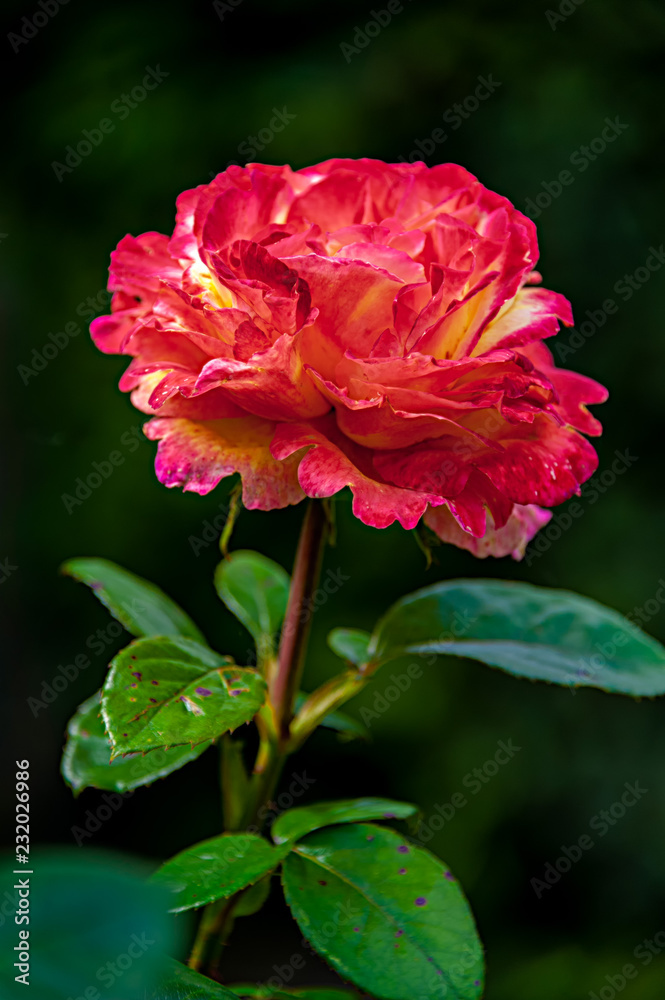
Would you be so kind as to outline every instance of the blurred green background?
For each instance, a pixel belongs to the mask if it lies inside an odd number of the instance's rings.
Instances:
[[[601,472],[628,449],[630,468],[581,498],[584,514],[524,562],[480,560],[449,547],[428,572],[412,537],[397,527],[381,532],[363,527],[340,503],[339,539],[326,564],[349,578],[315,617],[308,687],[336,669],[324,637],[332,625],[370,627],[389,602],[410,589],[454,575],[503,577],[576,590],[626,612],[652,601],[648,630],[665,641],[665,616],[654,598],[662,575],[665,526],[662,515],[663,271],[638,271],[665,236],[662,172],[665,12],[657,2],[608,0],[543,4],[473,0],[462,3],[409,2],[364,48],[358,44],[372,8],[342,0],[334,5],[248,0],[225,5],[195,2],[84,4],[74,0],[32,28],[37,5],[5,3],[5,181],[0,210],[4,337],[2,569],[0,589],[5,625],[2,712],[3,766],[8,789],[15,759],[31,759],[34,841],[66,844],[103,799],[91,790],[75,801],[57,773],[64,729],[76,706],[101,684],[106,664],[125,639],[106,637],[95,655],[85,641],[109,620],[89,594],[56,572],[64,557],[102,554],[161,584],[194,615],[218,648],[242,658],[248,637],[216,600],[211,584],[217,545],[193,546],[227,499],[227,485],[203,498],[167,490],[154,479],[152,445],[133,436],[142,419],[116,385],[127,361],[95,352],[86,331],[92,308],[103,312],[108,255],[125,232],[171,231],[176,194],[247,158],[303,166],[332,156],[409,158],[420,141],[427,162],[458,161],[522,209],[536,197],[544,284],[568,295],[583,331],[564,363],[610,387],[599,451]],[[627,962],[640,969],[624,994],[637,999],[663,997],[665,955],[644,966],[632,951],[665,927],[665,704],[522,683],[478,665],[433,666],[371,724],[371,745],[341,744],[320,733],[289,766],[315,780],[310,798],[386,794],[419,801],[427,817],[461,790],[469,801],[428,843],[457,872],[471,900],[488,953],[488,999],[559,1000],[599,993]],[[219,829],[215,750],[153,788],[138,791],[86,841],[160,860]],[[259,921],[261,955],[244,923],[226,962],[230,976],[266,979],[300,947],[300,935],[275,893]],[[635,780],[649,792],[539,899],[531,884]],[[242,515],[233,541],[237,547],[255,547],[290,567],[302,509]],[[127,460],[88,499],[68,512],[61,497],[118,447]],[[36,717],[26,702],[80,653],[90,653],[91,665]],[[475,796],[464,777],[494,756],[499,739],[522,748]],[[105,117],[116,126],[70,173],[52,167]],[[157,88],[123,116],[113,104],[141,83],[148,66],[167,74]],[[296,117],[258,153],[248,153],[247,140],[267,128],[276,108]],[[71,322],[81,331],[36,371],[44,346]],[[308,958],[301,982],[335,981],[318,959]],[[390,683],[389,672],[350,707],[356,714]],[[599,152],[606,117],[627,127]],[[490,97],[474,99],[480,76],[494,84]],[[556,178],[568,168],[574,180],[557,195]],[[611,316],[598,314],[608,297],[619,305]],[[10,797],[5,795],[1,813],[9,831]],[[621,282],[638,270],[630,296]]]

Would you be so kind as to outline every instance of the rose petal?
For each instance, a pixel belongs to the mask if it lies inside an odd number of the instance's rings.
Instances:
[[[423,492],[400,488],[381,482],[370,474],[371,452],[353,445],[338,432],[332,418],[323,418],[309,424],[279,424],[276,430],[271,449],[273,455],[278,458],[290,457],[303,448],[309,449],[299,461],[298,478],[303,491],[310,497],[330,497],[348,486],[353,494],[353,513],[364,523],[374,527],[383,528],[396,521],[409,530],[415,526],[430,502],[437,503],[441,499]]]
[[[296,477],[297,460],[277,461],[271,454],[269,447],[274,427],[270,422],[249,416],[242,418],[200,422],[182,418],[156,418],[145,424],[144,431],[148,439],[160,441],[155,466],[158,479],[168,487],[182,487],[184,491],[207,494],[224,478],[236,472],[240,473],[243,485],[242,502],[249,509],[270,510],[298,503],[304,496]]]
[[[488,527],[481,537],[475,537],[462,529],[447,507],[429,508],[423,520],[437,535],[443,541],[468,550],[477,558],[512,556],[516,561],[523,558],[527,544],[535,535],[553,517],[550,512],[534,505],[523,506],[515,505],[507,522],[502,528],[495,528],[492,524],[490,515]]]

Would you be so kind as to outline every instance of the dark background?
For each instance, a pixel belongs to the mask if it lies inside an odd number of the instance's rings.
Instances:
[[[284,108],[296,118],[252,159],[301,167],[332,156],[407,158],[420,139],[430,163],[458,161],[522,209],[568,168],[574,178],[538,217],[543,283],[569,296],[579,323],[613,297],[617,313],[592,322],[565,363],[610,387],[599,448],[601,473],[628,448],[630,469],[617,476],[607,472],[604,493],[582,496],[583,514],[527,562],[479,560],[449,546],[428,573],[412,537],[397,527],[381,532],[363,527],[340,503],[339,543],[326,564],[350,578],[315,617],[308,687],[337,669],[324,637],[333,624],[368,626],[397,595],[451,575],[496,576],[577,590],[625,612],[654,600],[663,568],[662,467],[663,273],[658,271],[626,301],[613,286],[642,265],[665,234],[662,174],[665,12],[655,1],[586,0],[554,24],[546,4],[412,0],[367,46],[346,58],[341,49],[371,17],[371,5],[244,0],[220,18],[211,3],[138,0],[95,5],[71,0],[15,52],[7,33],[19,33],[41,7],[5,3],[5,174],[0,213],[4,337],[2,575],[1,596],[5,622],[2,712],[3,765],[9,780],[15,759],[31,758],[34,840],[73,844],[71,829],[99,806],[102,793],[87,790],[76,802],[58,775],[63,731],[76,706],[100,685],[107,661],[125,639],[117,638],[47,707],[34,714],[28,704],[109,620],[90,595],[56,571],[66,556],[102,554],[159,583],[194,615],[218,648],[242,657],[248,638],[216,599],[210,581],[219,554],[213,542],[194,554],[192,544],[229,495],[225,484],[204,498],[163,488],[153,476],[153,444],[123,445],[142,419],[116,387],[126,361],[94,350],[82,314],[105,287],[109,252],[126,232],[171,231],[176,194],[247,158],[238,147]],[[665,709],[661,701],[639,703],[586,689],[575,693],[519,681],[472,663],[432,666],[371,726],[371,745],[341,744],[322,732],[288,766],[316,779],[310,798],[384,793],[419,802],[428,818],[509,738],[522,750],[429,843],[457,872],[472,903],[488,952],[488,997],[494,1000],[559,1000],[596,993],[629,961],[641,970],[624,994],[637,999],[662,997],[665,955],[644,967],[631,953],[664,927]],[[219,830],[215,750],[153,788],[139,790],[86,844],[117,847],[158,861]],[[260,980],[300,949],[299,936],[277,894],[258,922],[261,955],[246,920],[228,962],[229,974]],[[637,781],[649,792],[555,885],[538,898],[529,882],[588,830],[591,817],[620,799],[625,782]],[[260,549],[290,568],[302,510],[242,514],[233,545]],[[69,514],[61,497],[118,447],[127,461]],[[116,129],[59,182],[51,164],[107,116]],[[111,104],[140,83],[148,65],[169,74],[123,121]],[[569,159],[616,118],[628,127],[582,172]],[[501,85],[455,129],[441,117],[489,76]],[[36,354],[71,321],[82,331],[37,372]],[[390,684],[389,669],[350,708],[356,714]],[[317,959],[308,958],[302,982],[334,981]],[[656,608],[647,629],[665,640],[665,616]],[[448,133],[445,142],[426,144],[437,127]]]

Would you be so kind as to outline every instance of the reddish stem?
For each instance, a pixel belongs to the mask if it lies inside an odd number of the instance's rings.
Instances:
[[[286,741],[293,712],[294,702],[300,686],[313,609],[312,598],[318,583],[326,534],[327,520],[323,504],[313,499],[309,504],[302,527],[295,560],[289,599],[280,642],[277,670],[271,686],[270,694],[280,738]]]

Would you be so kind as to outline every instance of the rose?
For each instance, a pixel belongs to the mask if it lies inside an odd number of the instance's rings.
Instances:
[[[573,320],[568,301],[559,294],[538,287],[536,231],[533,222],[458,165],[391,164],[366,160],[333,160],[302,170],[256,164],[230,167],[212,182],[180,195],[173,238],[152,232],[120,240],[111,262],[112,314],[93,321],[91,332],[100,350],[134,356],[120,384],[140,411],[157,416],[146,425],[147,437],[160,441],[155,469],[162,483],[205,494],[234,471],[242,476],[245,506],[267,510],[352,488],[354,514],[367,524],[382,528],[397,520],[409,530],[421,519],[442,538],[479,555],[522,555],[529,539],[552,516],[545,509],[570,497],[597,468],[597,454],[582,434],[601,433],[584,404],[603,402],[607,392],[591,379],[556,368],[542,340]]]

